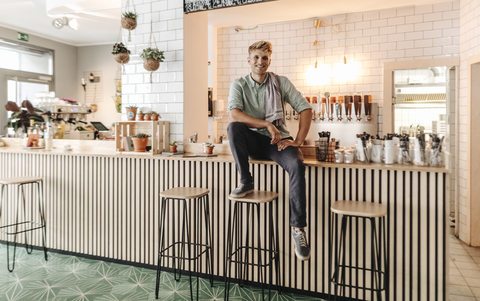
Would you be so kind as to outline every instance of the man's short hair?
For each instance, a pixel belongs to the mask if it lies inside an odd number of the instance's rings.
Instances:
[[[248,50],[249,56],[253,51],[257,50],[261,50],[267,52],[270,56],[272,53],[272,45],[270,42],[266,41],[257,41],[250,46]]]

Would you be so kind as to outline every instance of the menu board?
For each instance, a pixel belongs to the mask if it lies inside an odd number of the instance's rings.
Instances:
[[[261,2],[274,1],[272,0],[184,0],[184,13],[188,13],[192,12],[208,10],[219,8],[230,7],[249,4],[257,3]]]

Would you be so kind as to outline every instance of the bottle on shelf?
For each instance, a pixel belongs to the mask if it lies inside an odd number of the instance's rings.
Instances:
[[[47,127],[47,129],[44,135],[45,137],[45,150],[52,150],[53,148],[53,139],[55,134],[54,133],[53,129],[50,124]]]

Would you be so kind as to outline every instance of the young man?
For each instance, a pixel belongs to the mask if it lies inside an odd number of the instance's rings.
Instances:
[[[256,159],[270,159],[276,162],[289,173],[290,183],[290,223],[295,244],[295,253],[300,260],[308,260],[310,256],[310,250],[304,229],[306,225],[306,200],[305,167],[302,161],[303,157],[298,147],[302,145],[309,130],[312,114],[312,109],[308,102],[286,77],[277,75],[267,70],[271,63],[272,45],[267,41],[259,41],[250,46],[247,60],[251,68],[251,73],[232,82],[229,95],[227,109],[232,122],[228,125],[228,134],[230,145],[240,176],[241,185],[230,193],[235,197],[243,197],[252,192],[254,187],[252,177],[249,171],[249,157]],[[284,103],[289,103],[299,114],[299,129],[295,139],[291,137],[284,122]]]

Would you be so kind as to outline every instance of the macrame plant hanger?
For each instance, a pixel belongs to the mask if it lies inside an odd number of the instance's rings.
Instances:
[[[129,53],[122,53],[122,56],[115,55],[115,59],[117,62],[118,63],[122,65],[122,74],[126,75],[124,64],[128,63],[130,58]],[[119,29],[119,34],[117,40],[117,44],[121,42],[122,42],[122,25]]]
[[[137,27],[137,23],[136,19],[122,17],[122,27],[128,30],[129,34],[128,35],[128,40],[130,43],[131,39],[131,30],[135,29]],[[127,0],[127,3],[125,8],[125,12],[128,13],[130,8],[130,0]],[[133,11],[135,15],[137,14],[136,11],[135,5],[133,0],[131,0],[132,2]]]
[[[150,71],[150,83],[154,83],[152,81],[152,76],[154,71],[156,71],[159,67],[160,62],[156,60],[150,59],[146,59],[144,62],[144,68],[148,71]],[[159,49],[158,48],[153,32],[153,22],[151,19],[151,28],[149,40],[148,44],[148,48],[151,48],[152,46],[152,39],[155,44],[155,48]]]

